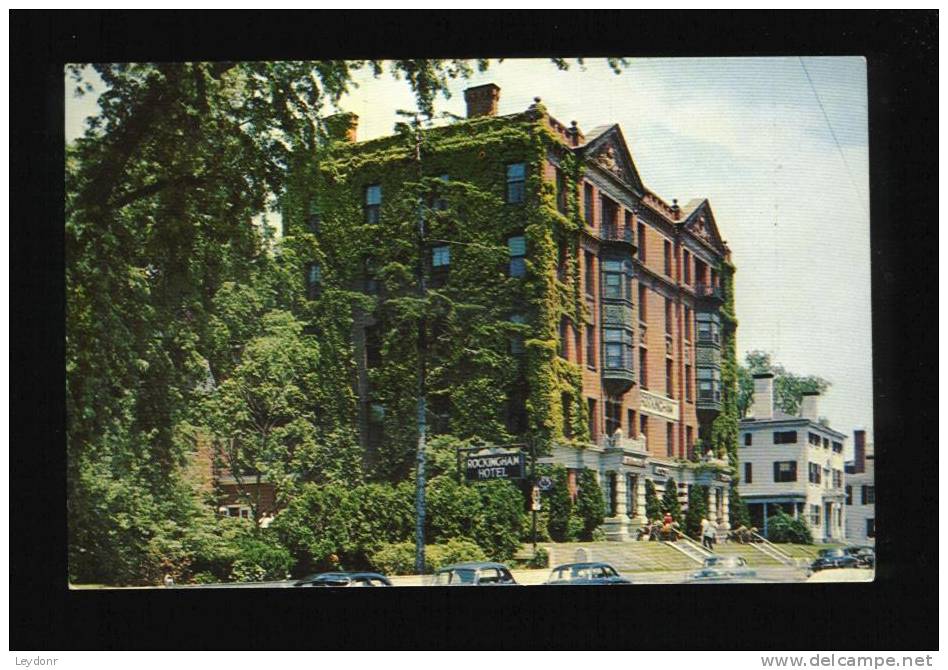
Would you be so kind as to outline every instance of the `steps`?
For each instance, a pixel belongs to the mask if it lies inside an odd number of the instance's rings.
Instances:
[[[683,537],[675,542],[664,542],[664,544],[686,556],[699,565],[703,565],[705,558],[713,554],[702,546],[687,538]]]
[[[758,550],[750,548],[757,545],[731,543],[719,543],[715,545],[714,553],[721,556],[739,556],[745,559],[750,566],[755,567],[776,567],[785,564],[775,558]]]
[[[664,571],[689,571],[695,568],[696,560],[662,542],[629,542],[548,543],[541,544],[550,553],[550,568],[560,564],[587,561],[602,561],[610,564],[621,573]]]

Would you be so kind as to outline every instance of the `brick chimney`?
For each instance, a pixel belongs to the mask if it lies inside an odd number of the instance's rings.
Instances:
[[[467,88],[464,92],[465,101],[467,106],[467,118],[473,118],[483,116],[496,116],[501,89],[493,83],[489,83],[483,85]]]
[[[324,122],[328,136],[333,140],[351,143],[357,142],[357,131],[359,118],[356,114],[349,112],[344,112],[337,114],[325,117]]]
[[[773,373],[767,372],[753,375],[754,383],[754,389],[752,406],[751,410],[753,417],[758,420],[768,420],[773,418]]]
[[[814,422],[818,422],[818,403],[820,395],[819,392],[813,391],[802,392],[800,408],[800,416]]]
[[[854,473],[864,473],[866,464],[866,453],[865,430],[854,430]]]

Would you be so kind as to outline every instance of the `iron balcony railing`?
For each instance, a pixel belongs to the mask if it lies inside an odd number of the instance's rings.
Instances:
[[[699,282],[695,284],[695,292],[698,297],[708,297],[723,300],[723,291],[721,287],[710,283]]]
[[[630,244],[634,243],[633,229],[629,226],[613,224],[603,224],[601,228],[601,240],[623,242]]]

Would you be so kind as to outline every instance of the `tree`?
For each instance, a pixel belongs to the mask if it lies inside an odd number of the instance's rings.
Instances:
[[[646,516],[649,521],[662,518],[662,508],[659,502],[656,489],[651,479],[646,479],[645,490]]]
[[[812,530],[803,518],[796,519],[782,510],[767,519],[767,539],[773,543],[813,544]]]
[[[688,499],[688,509],[685,518],[685,530],[686,534],[695,539],[701,539],[701,521],[708,516],[708,487],[703,485],[692,485],[689,490]]]
[[[738,489],[737,482],[732,480],[730,484],[729,493],[729,520],[731,528],[738,528],[742,526],[748,528],[751,526],[750,515],[746,504]]]
[[[673,520],[680,523],[682,520],[682,515],[680,503],[678,497],[678,489],[677,484],[673,478],[669,478],[665,484],[665,490],[662,497],[661,505],[664,512],[668,512],[672,516]]]
[[[220,457],[235,480],[241,496],[250,507],[253,519],[258,521],[262,482],[274,486],[278,501],[282,501],[304,480],[361,482],[361,457],[353,432],[348,434],[332,424],[319,427],[318,413],[338,413],[333,406],[339,402],[334,385],[320,384],[319,344],[302,336],[302,324],[287,312],[273,311],[262,318],[263,333],[249,343],[232,375],[213,390],[206,399],[206,418]]]
[[[582,521],[582,530],[579,538],[584,541],[592,540],[593,532],[602,525],[605,518],[605,503],[602,490],[593,471],[587,468],[579,471],[577,485],[578,491],[573,511]]]
[[[568,486],[568,477],[566,468],[557,464],[552,469],[553,486],[548,495],[549,516],[548,521],[548,529],[550,537],[557,542],[564,542],[569,540],[569,522],[573,505]]]
[[[771,354],[757,350],[746,352],[744,365],[738,367],[738,391],[740,416],[745,416],[751,407],[753,396],[753,375],[766,372],[774,373],[774,400],[775,408],[795,417],[798,413],[803,394],[809,392],[825,393],[831,383],[820,377],[813,375],[803,376],[787,371],[782,365],[772,362]]]

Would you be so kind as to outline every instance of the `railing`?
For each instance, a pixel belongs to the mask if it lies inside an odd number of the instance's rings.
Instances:
[[[608,241],[613,241],[624,242],[630,244],[634,242],[633,230],[630,226],[611,224],[603,224],[601,227],[601,239]]]
[[[723,291],[721,287],[708,283],[700,282],[695,284],[695,292],[698,297],[710,297],[723,300]]]
[[[757,549],[778,561],[787,565],[795,565],[796,561],[788,554],[755,531],[750,534],[758,541],[754,545]]]

